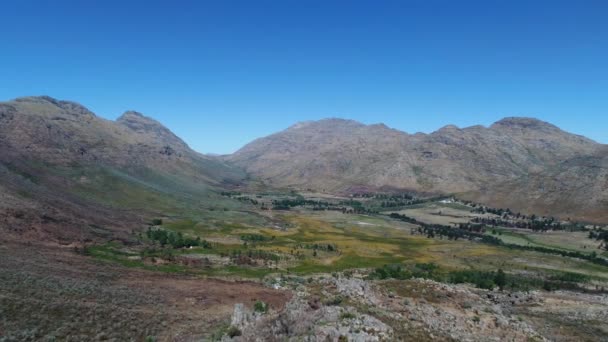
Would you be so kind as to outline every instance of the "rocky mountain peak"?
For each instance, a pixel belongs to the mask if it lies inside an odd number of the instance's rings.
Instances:
[[[130,110],[123,113],[116,121],[117,123],[136,131],[151,131],[168,130],[159,122],[136,111]]]
[[[307,121],[296,123],[283,132],[287,132],[305,129],[313,131],[323,130],[322,131],[328,130],[334,132],[342,132],[346,130],[360,129],[383,130],[390,130],[392,129],[382,123],[367,125],[355,120],[338,118],[328,118],[315,121]]]
[[[49,96],[43,95],[45,96],[35,96],[21,97],[14,100],[15,103],[25,105],[43,106],[48,107],[53,107],[59,109],[66,114],[78,116],[86,116],[92,118],[96,115],[84,106],[76,102],[60,100],[54,98]]]
[[[456,132],[460,131],[460,128],[454,125],[450,124],[443,127],[436,131],[435,133],[445,133]]]
[[[550,129],[553,130],[559,130],[559,128],[547,122],[538,119],[526,117],[506,117],[494,123],[491,127],[496,129],[511,128],[525,129],[542,130]]]
[[[146,136],[155,141],[178,148],[186,149],[187,147],[186,143],[178,137],[166,127],[159,122],[137,111],[129,110],[122,114],[116,121],[116,123],[125,127],[137,133],[141,136]]]
[[[122,118],[126,119],[130,117],[134,117],[142,119],[146,119],[146,118],[142,113],[132,110],[128,110],[123,113],[119,119],[119,120]],[[152,120],[153,119],[147,118],[150,120]]]

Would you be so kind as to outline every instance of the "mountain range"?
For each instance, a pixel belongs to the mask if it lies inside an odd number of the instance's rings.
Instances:
[[[531,118],[505,118],[488,127],[478,126],[463,128],[448,126],[430,134],[409,134],[380,124],[366,125],[351,120],[333,119],[299,123],[281,132],[253,141],[232,155],[222,156],[204,155],[191,150],[187,144],[160,123],[135,111],[127,111],[115,121],[102,119],[80,104],[43,96],[21,98],[0,104],[0,207],[7,225],[23,227],[20,221],[27,221],[31,234],[50,235],[50,226],[62,227],[54,238],[68,240],[75,234],[83,234],[87,239],[108,233],[94,227],[117,231],[150,213],[162,213],[168,197],[174,207],[183,210],[195,210],[194,206],[212,206],[214,201],[222,201],[217,193],[223,189],[245,186],[253,181],[272,187],[346,194],[369,191],[405,191],[433,195],[452,195],[498,207],[507,207],[518,211],[596,221],[608,221],[608,147],[586,138],[566,132],[551,124]]]
[[[331,119],[297,124],[284,131],[256,140],[224,159],[244,169],[254,177],[274,186],[347,193],[376,190],[402,190],[433,194],[454,194],[461,198],[524,212],[533,212],[566,218],[573,217],[592,220],[608,220],[608,168],[607,147],[584,137],[566,132],[553,125],[536,119],[511,117],[500,120],[489,127],[475,126],[461,129],[451,125],[430,134],[408,134],[388,127],[382,124],[366,125],[351,120]]]

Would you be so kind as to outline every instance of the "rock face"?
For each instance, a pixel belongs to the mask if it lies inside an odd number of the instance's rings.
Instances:
[[[502,200],[504,191],[517,194],[537,185],[524,180],[535,176],[553,183],[552,172],[573,173],[573,165],[586,158],[593,158],[604,146],[584,137],[568,133],[551,124],[531,118],[505,118],[488,127],[476,126],[461,129],[454,126],[447,126],[430,134],[409,134],[380,125],[366,125],[349,120],[331,119],[297,124],[284,131],[254,141],[226,159],[272,185],[305,189],[352,192],[367,189],[399,189],[430,193],[466,193],[469,199],[485,199],[490,205],[508,203]],[[588,180],[569,179],[567,185],[573,189],[583,187],[600,188],[601,178],[590,176]],[[532,196],[515,196],[508,202],[522,211],[535,203]],[[549,200],[539,205],[546,213],[558,214]],[[601,166],[597,174],[605,173],[605,166]],[[502,189],[499,193],[494,191],[494,187]],[[568,193],[561,193],[561,201]],[[600,210],[598,201],[594,210]]]

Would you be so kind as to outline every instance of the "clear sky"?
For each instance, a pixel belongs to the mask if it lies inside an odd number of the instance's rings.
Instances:
[[[46,95],[80,102],[102,117],[114,119],[127,109],[138,110],[164,123],[196,150],[207,153],[230,153],[253,139],[281,130],[296,122],[331,117],[355,119],[367,123],[383,122],[391,127],[410,132],[431,132],[447,124],[462,126],[491,123],[505,116],[532,116],[548,121],[568,130],[608,144],[608,1],[571,0],[397,1],[220,0],[214,1],[50,1],[4,1],[0,7],[0,101],[28,95]]]

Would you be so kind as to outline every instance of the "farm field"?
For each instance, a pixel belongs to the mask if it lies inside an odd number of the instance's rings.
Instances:
[[[522,245],[529,245],[553,248],[588,253],[596,252],[597,253],[605,253],[599,248],[599,243],[588,238],[588,232],[550,231],[542,233],[519,229],[503,228],[496,228],[496,231],[503,234],[499,236],[504,242]]]
[[[449,204],[436,202],[431,204],[415,205],[395,212],[412,217],[418,220],[432,224],[450,225],[469,222],[472,218],[479,217],[487,217],[488,215],[475,214],[471,212],[471,208],[463,205]]]

